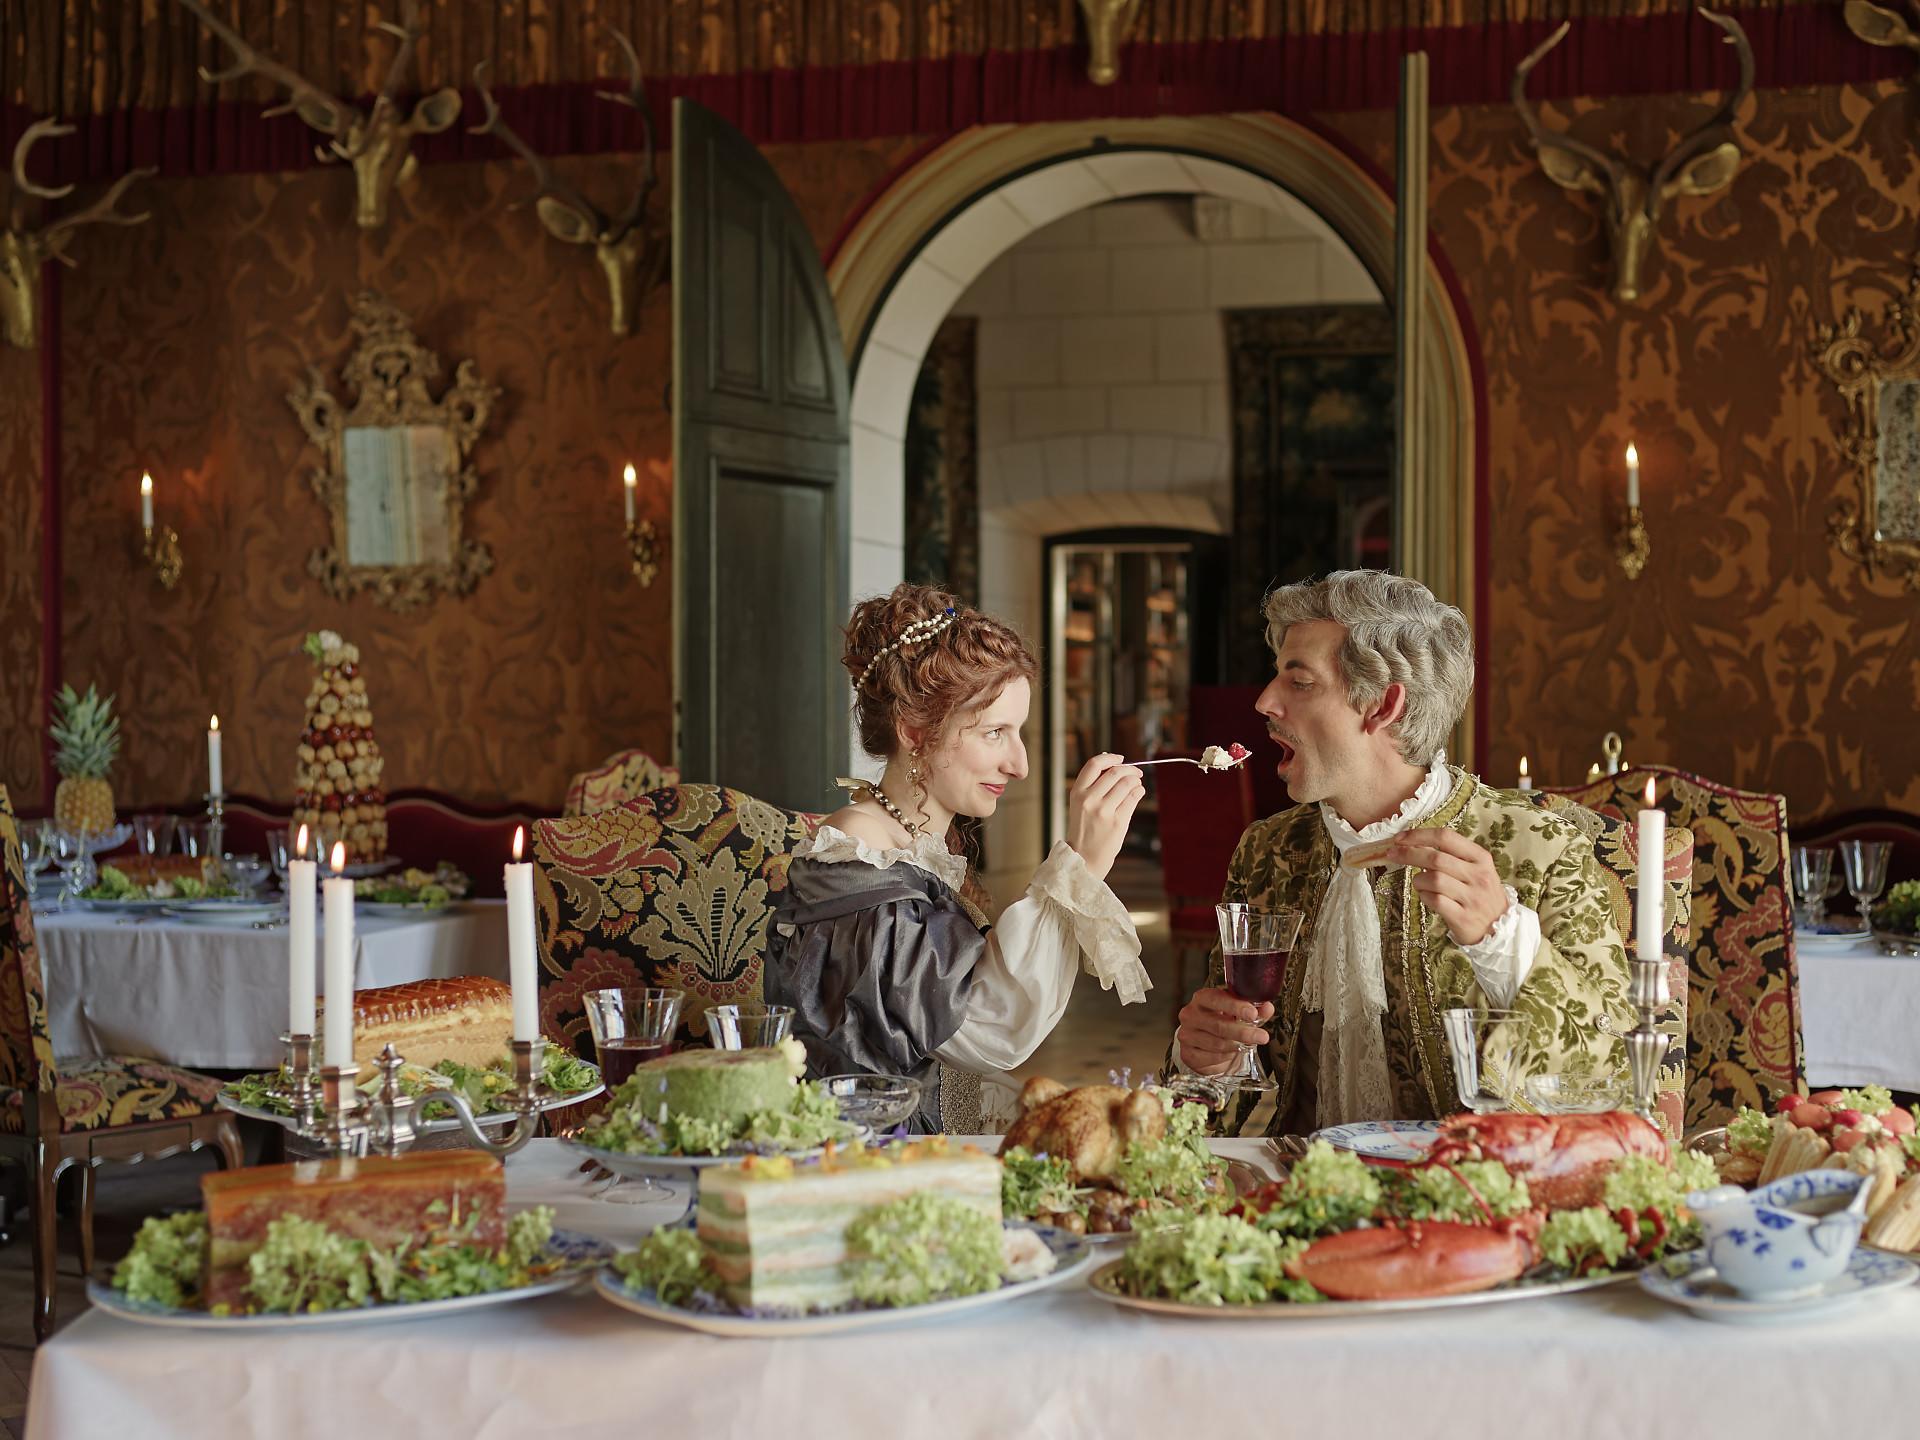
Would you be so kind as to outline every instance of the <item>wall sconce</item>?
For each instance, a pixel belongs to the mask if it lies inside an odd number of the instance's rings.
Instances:
[[[628,462],[623,471],[623,491],[627,540],[633,572],[643,587],[651,587],[658,575],[660,552],[660,539],[652,520],[636,520],[636,498],[637,478],[634,466]],[[668,462],[649,460],[648,465],[650,474],[665,490],[671,486],[671,468]]]
[[[153,483],[150,473],[143,473],[141,481],[142,554],[153,569],[162,587],[171,591],[179,580],[182,572],[182,560],[178,535],[171,527],[163,526],[156,528],[154,518]]]
[[[1615,558],[1629,579],[1638,579],[1650,557],[1650,544],[1641,509],[1639,487],[1639,461],[1635,446],[1630,442],[1626,452],[1627,476],[1627,508],[1625,524],[1615,539]]]

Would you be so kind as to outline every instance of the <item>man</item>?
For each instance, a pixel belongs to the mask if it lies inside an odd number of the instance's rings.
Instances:
[[[1283,754],[1279,770],[1297,807],[1250,826],[1232,858],[1223,900],[1305,914],[1277,1006],[1244,1002],[1223,988],[1220,950],[1213,951],[1209,983],[1183,1008],[1171,1055],[1178,1069],[1220,1075],[1236,1068],[1241,1043],[1262,1046],[1278,1090],[1270,1133],[1297,1133],[1360,1120],[1439,1117],[1459,1109],[1440,1013],[1454,1006],[1517,1008],[1529,1018],[1517,1065],[1521,1076],[1623,1061],[1620,1043],[1595,1021],[1628,1028],[1628,965],[1590,842],[1577,828],[1514,792],[1494,790],[1444,760],[1443,743],[1465,709],[1473,684],[1472,634],[1464,616],[1414,580],[1358,569],[1276,589],[1264,606],[1276,674],[1255,705]],[[1379,865],[1363,869],[1339,864],[1341,854],[1383,839],[1390,844]]]

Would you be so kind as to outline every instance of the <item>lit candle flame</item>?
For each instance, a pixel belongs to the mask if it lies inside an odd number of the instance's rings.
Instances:
[[[1655,804],[1655,781],[1653,777],[1649,777],[1645,789],[1646,808],[1653,808]]]
[[[295,849],[297,858],[306,859],[309,833],[307,825],[303,824],[298,829]]]
[[[1630,441],[1626,451],[1626,461],[1629,466],[1638,466],[1639,462],[1636,446]]]
[[[331,853],[331,869],[337,874],[343,873],[346,865],[346,855],[344,842],[336,842]]]
[[[1530,774],[1528,758],[1524,755],[1520,757],[1519,766],[1519,773],[1522,778],[1526,777]]]
[[[143,473],[141,484],[141,494],[144,496],[151,496],[153,492],[153,482],[150,473]]]
[[[637,481],[635,467],[629,463],[624,466],[623,483],[629,489],[636,487]]]
[[[515,863],[519,863],[522,857],[524,841],[524,826],[516,827],[513,843],[513,859]]]
[[[209,729],[214,732],[218,732],[220,727],[217,714],[210,717]]]

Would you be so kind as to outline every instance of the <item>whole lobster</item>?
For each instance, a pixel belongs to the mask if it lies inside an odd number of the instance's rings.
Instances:
[[[1607,1178],[1622,1159],[1640,1154],[1667,1164],[1669,1157],[1668,1143],[1656,1127],[1636,1115],[1619,1111],[1585,1115],[1541,1116],[1518,1114],[1456,1115],[1441,1122],[1440,1137],[1428,1153],[1430,1162],[1451,1164],[1463,1160],[1493,1159],[1500,1162],[1517,1177],[1524,1179],[1535,1205],[1548,1210],[1581,1208],[1601,1203]]]

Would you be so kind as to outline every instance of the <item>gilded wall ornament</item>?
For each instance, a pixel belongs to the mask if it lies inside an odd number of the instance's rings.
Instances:
[[[1119,77],[1119,47],[1128,40],[1140,7],[1140,0],[1078,0],[1086,24],[1089,47],[1088,77],[1094,85],[1112,85]]]

